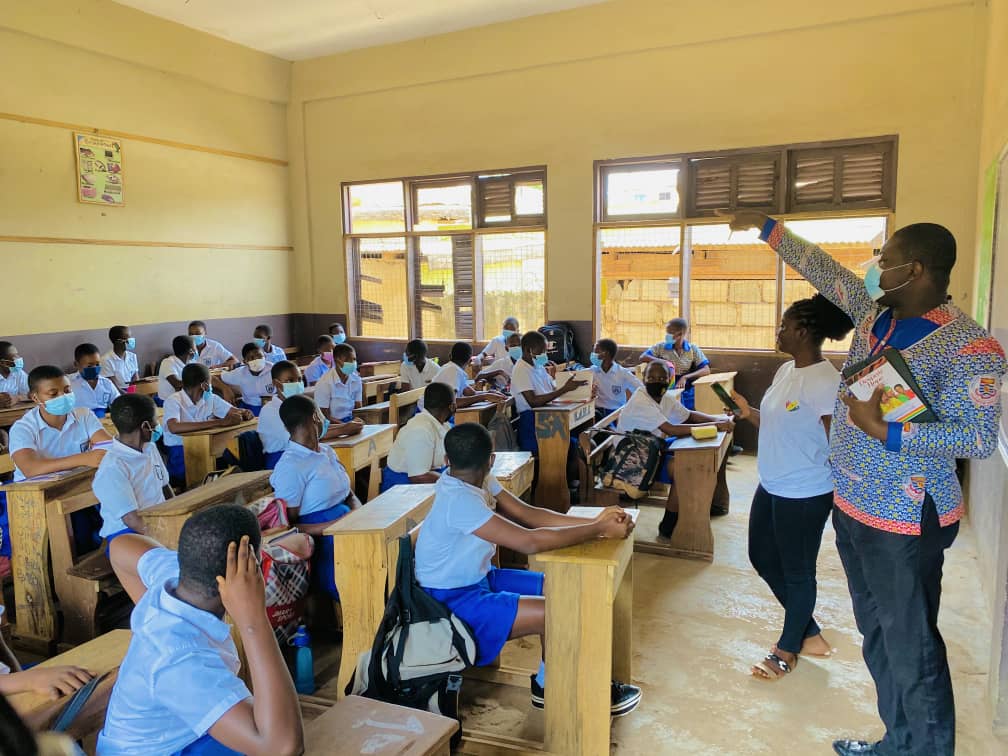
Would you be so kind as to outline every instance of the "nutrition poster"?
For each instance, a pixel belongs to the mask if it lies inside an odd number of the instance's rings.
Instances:
[[[124,204],[123,181],[123,163],[121,142],[116,138],[74,132],[74,141],[77,169],[78,199],[82,202],[118,206]]]

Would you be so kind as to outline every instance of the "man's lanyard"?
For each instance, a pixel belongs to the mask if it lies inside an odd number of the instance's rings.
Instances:
[[[888,330],[882,338],[877,341],[874,347],[872,347],[869,353],[869,357],[874,357],[886,348],[895,331],[897,321],[890,313],[891,322]],[[873,322],[872,330],[873,332],[875,324]]]

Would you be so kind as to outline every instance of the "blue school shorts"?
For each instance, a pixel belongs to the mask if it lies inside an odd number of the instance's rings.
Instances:
[[[517,615],[519,597],[524,596],[542,596],[544,576],[541,572],[492,568],[478,584],[456,589],[423,588],[429,595],[444,604],[470,627],[474,635],[477,646],[476,666],[485,666],[498,657],[509,637]]]
[[[240,399],[238,403],[240,408],[248,410],[256,417],[259,417],[260,413],[262,409],[262,405],[256,406],[251,405],[247,403]]]
[[[111,542],[118,536],[129,533],[134,534],[137,532],[128,527],[127,527],[115,532],[106,537],[105,550],[106,556],[109,556]]]
[[[665,440],[665,450],[663,454],[658,472],[655,477],[655,482],[659,482],[672,485],[673,481],[668,469],[668,464],[672,459],[674,451],[673,447],[677,439],[675,438],[670,438]]]
[[[334,566],[334,549],[332,536],[323,536],[316,540],[315,550],[312,559],[313,580],[316,586],[328,593],[335,601],[339,601],[339,594],[335,583]],[[349,506],[345,504],[340,504],[325,510],[300,516],[297,523],[312,524],[327,523],[340,519],[350,512]]]
[[[167,467],[170,479],[183,482],[186,480],[186,474],[184,452],[184,448],[182,444],[175,446],[166,446],[167,458]]]
[[[282,449],[281,451],[264,453],[265,465],[265,469],[270,470],[275,469],[277,463],[278,463],[284,452]]]
[[[517,438],[520,450],[530,452],[534,455],[538,455],[538,444],[535,427],[535,416],[533,410],[527,410],[520,413],[518,419],[518,429]]]
[[[207,733],[181,750],[171,756],[242,756],[240,753],[231,749],[217,741],[208,733]]]
[[[401,473],[393,470],[387,465],[382,471],[382,476],[380,488],[380,494],[396,485],[409,485],[411,482],[407,473]]]
[[[0,490],[0,557],[11,557],[10,535],[9,520],[7,509],[6,493]]]

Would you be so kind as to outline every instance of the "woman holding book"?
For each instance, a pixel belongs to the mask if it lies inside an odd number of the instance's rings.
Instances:
[[[830,422],[840,382],[840,372],[821,354],[824,339],[841,339],[854,327],[846,314],[820,294],[796,302],[785,311],[777,333],[776,348],[794,358],[779,367],[757,410],[736,392],[731,396],[739,406],[737,417],[755,424],[759,430],[758,468],[760,480],[751,505],[749,528],[749,555],[751,563],[785,609],[784,626],[777,642],[763,660],[752,667],[753,677],[774,682],[793,670],[800,653],[828,657],[832,652],[813,616],[816,599],[816,563],[824,527],[832,508],[834,487],[828,462]]]

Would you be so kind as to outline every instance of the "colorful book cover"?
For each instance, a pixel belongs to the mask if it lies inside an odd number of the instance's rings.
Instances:
[[[868,400],[879,386],[883,386],[883,394],[880,402],[883,418],[887,422],[905,423],[916,420],[920,422],[932,419],[932,413],[926,402],[919,395],[919,389],[908,370],[901,370],[894,364],[887,350],[858,367],[854,372],[845,376],[845,382],[856,397],[863,401]],[[899,361],[905,369],[905,362]]]

